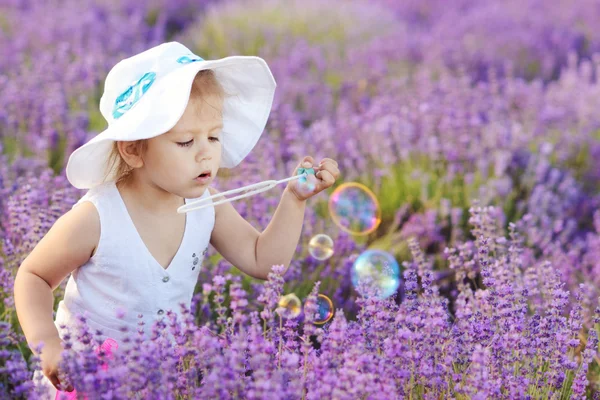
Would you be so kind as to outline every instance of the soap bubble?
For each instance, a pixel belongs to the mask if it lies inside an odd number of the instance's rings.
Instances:
[[[320,324],[318,325],[324,324],[330,320],[333,316],[333,304],[331,300],[326,296],[322,294],[318,294],[317,299],[317,314],[314,321],[313,320],[314,324]]]
[[[301,302],[299,298],[293,293],[291,293],[281,297],[278,303],[278,307],[276,311],[283,317],[288,319],[297,317],[301,311]]]
[[[331,195],[329,201],[329,211],[335,224],[341,229],[353,235],[366,235],[374,231],[379,225],[381,221],[381,210],[376,196],[365,186],[358,183],[352,182],[340,185]]]
[[[381,250],[367,250],[360,255],[355,261],[352,268],[351,278],[353,285],[363,296],[367,297],[371,294],[375,294],[378,298],[383,299],[395,294],[400,284],[400,275],[399,266],[393,255]]]
[[[310,239],[308,247],[310,253],[312,257],[318,260],[325,260],[329,258],[333,255],[334,251],[333,247],[334,245],[333,241],[328,235],[322,234],[318,234]]]

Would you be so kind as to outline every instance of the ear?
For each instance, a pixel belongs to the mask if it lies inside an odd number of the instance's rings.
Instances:
[[[118,141],[117,143],[118,149],[122,157],[127,164],[132,168],[140,168],[144,165],[142,155],[138,151],[138,146],[135,141]]]

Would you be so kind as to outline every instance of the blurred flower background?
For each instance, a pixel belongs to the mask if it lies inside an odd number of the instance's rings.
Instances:
[[[279,86],[266,130],[253,152],[238,168],[220,171],[214,185],[223,191],[263,180],[289,177],[301,156],[336,158],[342,173],[336,187],[309,200],[301,239],[288,272],[275,265],[267,283],[248,278],[209,247],[191,309],[181,322],[172,314],[154,326],[150,342],[131,334],[137,345],[132,352],[116,355],[105,371],[93,352],[64,352],[65,368],[75,387],[92,398],[246,398],[251,399],[528,398],[537,399],[600,398],[598,335],[600,331],[600,89],[600,30],[600,4],[594,0],[554,0],[551,7],[540,0],[137,0],[0,0],[0,398],[38,398],[31,376],[39,363],[26,344],[14,310],[13,279],[21,262],[52,225],[84,192],[71,187],[63,171],[70,153],[107,127],[97,108],[107,72],[117,61],[165,41],[178,40],[205,59],[254,54],[266,59]],[[347,182],[372,191],[368,200],[378,213],[373,229],[351,233],[337,220],[345,203],[334,192]],[[355,284],[358,268],[374,268],[368,250],[399,267],[393,296],[377,296]],[[280,191],[274,190],[232,204],[260,231],[266,227],[279,201]],[[83,326],[71,339],[84,341],[95,336]],[[62,297],[65,281],[55,292],[56,305]],[[176,344],[165,339],[165,330],[176,336]],[[366,202],[349,208],[360,214]]]

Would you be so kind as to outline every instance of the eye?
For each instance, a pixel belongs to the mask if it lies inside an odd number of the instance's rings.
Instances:
[[[177,145],[181,147],[188,147],[193,143],[193,139],[190,140],[186,142],[177,142]]]
[[[208,138],[214,142],[218,142],[220,141],[218,137],[209,137],[211,138]]]

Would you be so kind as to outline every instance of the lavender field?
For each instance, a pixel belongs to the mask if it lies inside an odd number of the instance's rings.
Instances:
[[[185,308],[183,321],[173,313],[151,328],[151,341],[131,331],[132,349],[100,361],[92,349],[97,335],[83,327],[67,341],[63,367],[77,390],[92,399],[600,399],[600,162],[600,2],[591,0],[501,0],[38,0],[0,0],[0,399],[39,399],[32,377],[40,362],[31,352],[17,320],[13,296],[14,277],[22,261],[53,224],[86,192],[70,187],[64,171],[69,153],[106,128],[98,107],[106,74],[118,60],[165,41],[178,40],[206,60],[231,55],[258,55],[267,61],[279,86],[269,121],[257,147],[238,168],[220,171],[214,185],[221,191],[292,174],[300,157],[337,159],[341,173],[335,187],[308,200],[302,236],[290,268],[274,266],[267,282],[246,277],[210,247],[202,267],[191,309]],[[363,236],[347,232],[332,218],[329,199],[340,184],[357,182],[372,190],[380,206],[381,224]],[[383,250],[399,264],[400,285],[391,297],[377,296],[352,283],[357,260],[366,250]],[[278,188],[231,204],[259,230],[265,229],[281,197]],[[320,233],[333,239],[333,254],[324,260],[314,256],[308,242]],[[331,298],[333,317],[325,323],[318,323],[318,294]],[[294,294],[301,303],[299,314],[279,305],[280,297]],[[72,351],[75,341],[88,345],[89,351]],[[55,307],[63,295],[65,281],[55,292]]]

